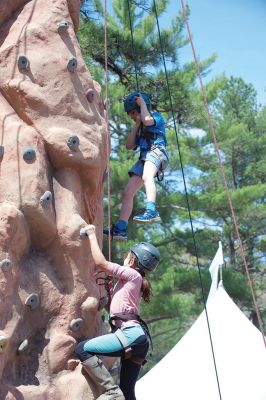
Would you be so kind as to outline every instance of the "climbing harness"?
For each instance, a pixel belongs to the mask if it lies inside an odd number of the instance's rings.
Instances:
[[[163,156],[162,151],[159,147],[153,146],[151,146],[151,150],[158,156],[161,162],[159,170],[156,175],[157,179],[159,182],[163,181],[164,177],[164,171],[166,166],[165,164],[165,160]]]
[[[125,335],[124,335],[123,331],[115,326],[115,321],[120,321],[124,322],[131,321],[138,321],[140,325],[144,331],[147,335],[151,344],[152,349],[153,348],[152,341],[148,326],[146,322],[140,318],[139,314],[129,313],[119,313],[115,314],[111,314],[109,318],[109,324],[113,333],[115,333],[122,345],[124,349],[124,354],[123,359],[130,359],[131,361],[140,365],[143,365],[148,361],[144,358],[138,357],[133,354],[133,350],[130,346]]]

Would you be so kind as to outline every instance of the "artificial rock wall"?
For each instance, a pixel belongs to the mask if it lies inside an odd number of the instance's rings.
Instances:
[[[99,310],[100,289],[96,284],[88,241],[80,239],[80,230],[88,223],[96,224],[101,240],[103,179],[106,162],[106,130],[103,107],[99,85],[93,80],[82,58],[76,34],[79,20],[80,0],[1,0],[0,5],[0,345],[0,399],[73,400],[91,399],[92,395],[88,384],[74,355],[75,341],[100,334],[102,330],[102,322]]]

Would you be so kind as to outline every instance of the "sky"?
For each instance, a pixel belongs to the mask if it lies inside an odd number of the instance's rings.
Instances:
[[[189,19],[189,23],[197,56],[204,59],[215,53],[217,57],[216,61],[211,68],[211,72],[206,79],[209,79],[224,73],[228,76],[240,77],[247,83],[252,83],[258,94],[258,102],[264,106],[266,103],[266,0],[184,0],[190,6],[191,14]],[[171,16],[176,15],[182,9],[181,4],[181,0],[171,0],[167,12],[162,18],[161,22],[162,26],[168,24]],[[193,60],[190,44],[179,52],[180,58],[180,64]]]

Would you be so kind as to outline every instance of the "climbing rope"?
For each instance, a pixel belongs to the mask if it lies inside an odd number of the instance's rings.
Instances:
[[[137,91],[139,91],[139,84],[137,68],[136,51],[135,47],[133,31],[133,27],[131,15],[130,5],[129,0],[127,0],[128,13],[129,17],[130,28],[131,36],[131,44],[132,56],[134,64],[135,78]]]
[[[163,62],[168,93],[171,112],[177,145],[180,164],[183,182],[186,200],[187,207],[191,230],[194,250],[195,254],[200,283],[201,289],[201,293],[204,305],[205,313],[207,322],[208,332],[210,340],[212,354],[217,384],[218,389],[220,398],[222,400],[217,368],[212,337],[211,332],[208,314],[205,298],[203,284],[202,275],[199,261],[198,250],[196,242],[194,229],[191,211],[188,193],[181,151],[178,135],[178,131],[177,126],[175,119],[172,98],[169,81],[165,58],[164,51],[162,43],[161,32],[158,17],[157,9],[155,0],[153,0],[153,5],[154,11],[157,27],[160,46],[161,53]]]
[[[108,95],[109,97],[108,84],[108,57],[107,50],[108,46],[107,39],[107,0],[105,0],[104,5],[104,37],[105,59],[105,79],[106,95],[105,116],[107,131],[106,150],[107,154],[107,181],[108,203],[108,214],[107,218],[108,232],[108,260],[111,261],[111,208],[110,204],[111,200],[110,177],[110,145],[111,139],[109,125],[109,102]],[[112,278],[108,275],[108,287],[107,294],[109,298],[109,304],[111,298],[113,289],[112,284]]]
[[[211,115],[210,113],[205,90],[203,83],[198,61],[195,50],[191,33],[189,25],[185,6],[183,0],[181,0],[184,18],[188,33],[193,55],[202,93],[207,114],[208,118],[209,125],[212,135],[215,147],[216,152],[221,170],[224,186],[226,191],[232,217],[235,230],[239,244],[241,256],[245,269],[253,301],[254,306],[263,340],[266,349],[266,342],[265,335],[261,318],[259,310],[253,288],[252,282],[250,276],[243,246],[238,227],[237,219],[235,213],[231,197],[229,188],[225,174],[224,167],[222,161],[218,144]]]

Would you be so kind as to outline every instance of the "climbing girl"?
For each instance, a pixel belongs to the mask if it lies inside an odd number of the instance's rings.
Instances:
[[[145,359],[149,346],[149,332],[146,324],[139,316],[141,297],[146,302],[150,302],[152,292],[150,283],[145,275],[156,268],[160,260],[160,255],[157,249],[151,244],[142,242],[132,246],[124,261],[123,266],[107,261],[99,248],[95,232],[95,227],[89,224],[85,229],[90,242],[92,257],[97,269],[104,271],[118,280],[113,291],[110,307],[110,317],[109,321],[112,332],[92,339],[80,342],[76,348],[76,352],[82,362],[83,368],[87,374],[100,391],[98,399],[135,400],[135,384],[142,365],[145,363]],[[121,357],[120,389],[114,382],[110,374],[98,357],[100,355],[105,355],[113,357]]]
[[[139,159],[129,171],[130,178],[124,190],[122,198],[122,203],[119,220],[111,229],[111,235],[114,240],[127,240],[127,235],[126,230],[128,221],[133,209],[133,200],[135,195],[144,184],[147,198],[146,205],[146,209],[144,213],[133,217],[133,222],[140,224],[149,224],[162,221],[156,208],[156,187],[154,179],[156,175],[161,174],[168,164],[168,155],[166,149],[167,143],[165,131],[165,122],[160,112],[151,112],[151,102],[148,96],[145,92],[133,92],[124,101],[124,108],[128,115],[136,123],[126,140],[126,148],[129,150],[136,150],[139,146],[140,150],[140,155]],[[109,231],[104,229],[104,235],[108,237]]]

